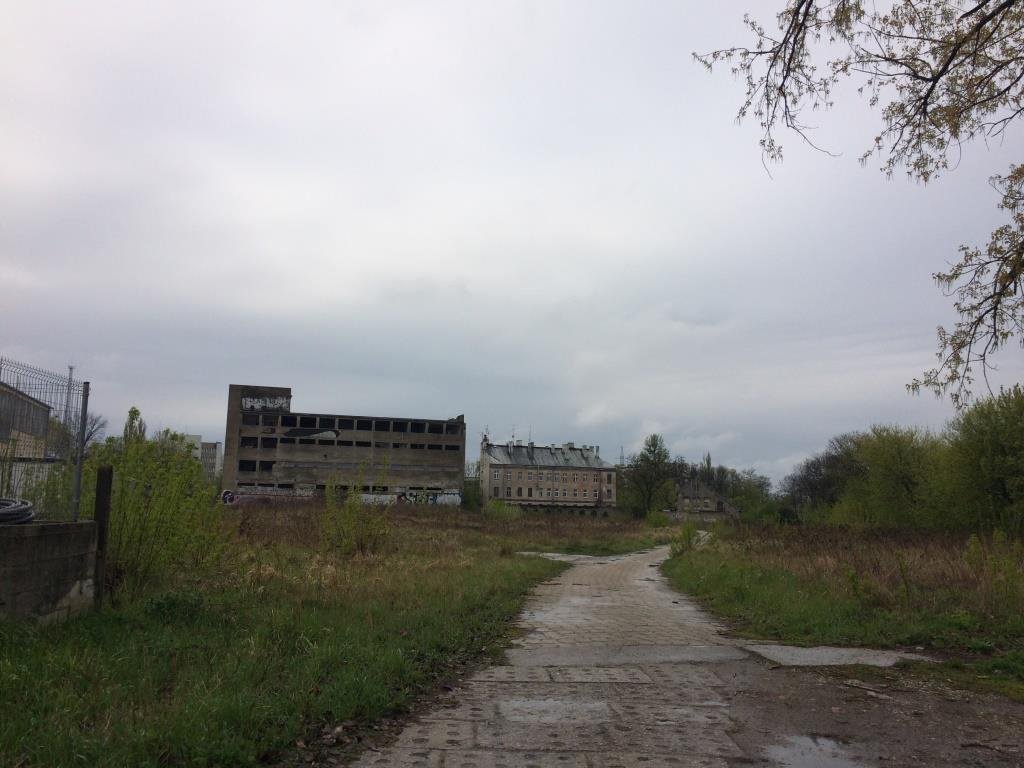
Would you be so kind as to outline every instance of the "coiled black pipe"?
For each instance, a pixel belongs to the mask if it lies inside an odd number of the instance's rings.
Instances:
[[[34,514],[33,506],[30,502],[16,499],[0,498],[0,525],[11,524],[18,524],[27,523],[33,520]]]

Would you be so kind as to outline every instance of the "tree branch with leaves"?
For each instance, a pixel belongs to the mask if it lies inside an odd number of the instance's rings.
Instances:
[[[753,38],[753,45],[732,47],[693,56],[710,70],[726,62],[747,86],[737,117],[755,116],[762,127],[761,145],[765,161],[781,161],[783,152],[777,137],[778,128],[790,129],[813,146],[804,114],[833,106],[834,87],[842,80],[854,78],[871,106],[881,107],[882,128],[860,158],[865,163],[875,156],[882,158],[881,170],[890,175],[901,167],[912,178],[926,183],[949,170],[968,141],[1004,140],[1008,128],[1024,111],[1024,0],[898,0],[882,5],[855,0],[789,0],[776,16],[776,32],[747,15],[744,20]],[[1004,194],[999,207],[1008,212],[1011,221],[994,232],[986,250],[961,246],[959,263],[933,277],[951,295],[960,318],[953,329],[939,328],[939,366],[910,384],[910,389],[949,393],[958,408],[968,403],[977,366],[986,377],[991,367],[989,356],[1021,332],[1023,308],[1020,287],[1024,233],[1020,219],[1021,166],[1015,165],[991,181]]]

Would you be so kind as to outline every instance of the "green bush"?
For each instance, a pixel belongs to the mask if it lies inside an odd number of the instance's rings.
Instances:
[[[329,484],[326,491],[321,529],[322,545],[331,554],[349,555],[354,554],[366,555],[379,551],[388,538],[389,530],[386,506],[363,501],[358,483],[340,500],[334,485]]]
[[[665,527],[670,526],[672,522],[668,515],[663,511],[649,511],[645,518],[646,525],[653,528]]]
[[[684,554],[690,552],[696,548],[699,537],[699,531],[696,524],[691,521],[687,521],[681,527],[679,531],[670,543],[670,556],[674,558]]]

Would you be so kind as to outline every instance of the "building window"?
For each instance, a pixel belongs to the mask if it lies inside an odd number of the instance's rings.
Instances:
[[[511,488],[510,486],[506,486],[505,491],[505,496],[507,497],[511,497]]]
[[[277,415],[263,415],[261,420],[263,426],[277,426]]]
[[[612,483],[612,473],[606,473],[606,482],[610,484]]]
[[[368,441],[355,441],[355,447],[362,447],[367,448],[371,447],[371,443]]]
[[[282,427],[297,427],[297,418],[292,415],[282,415],[280,423]]]
[[[257,464],[255,460],[239,460],[238,465],[238,470],[241,472],[256,472]]]
[[[397,432],[406,433],[408,430],[408,422],[404,421],[392,421],[392,431]]]
[[[568,482],[568,474],[563,472],[561,476],[562,483],[563,482]]]
[[[552,490],[549,488],[548,487],[546,495],[550,498],[552,494]]]
[[[605,492],[605,498],[610,500],[611,496],[611,489],[606,487]]]
[[[527,479],[528,481],[532,481],[533,479],[533,472],[531,471],[527,473]]]
[[[428,424],[428,434],[444,434],[444,424],[432,422]]]
[[[527,497],[532,499],[533,495],[533,488],[528,486],[527,491]]]
[[[374,431],[387,432],[391,431],[391,425],[389,421],[383,420],[378,420],[374,422]]]
[[[454,444],[444,445],[444,450],[447,451],[458,451],[460,450],[460,446]]]
[[[283,437],[278,439],[281,445],[288,444],[296,444],[296,438]]]
[[[439,444],[430,444],[427,446],[429,451],[430,450],[439,450],[437,451],[443,450],[443,446]]]
[[[277,448],[277,438],[264,437],[262,439],[261,448]]]
[[[599,482],[599,475],[598,473],[594,473],[593,476],[593,482],[595,482],[595,483]]]
[[[589,497],[589,491],[585,489],[584,489],[582,494],[584,499]]]
[[[523,491],[522,487],[517,487],[516,497],[522,497],[523,493],[521,492]]]
[[[561,495],[563,498],[567,497],[567,489],[565,488],[564,487],[561,491]]]
[[[343,418],[339,420],[338,428],[341,430],[354,430],[354,419]]]
[[[499,488],[498,486],[494,486],[493,488],[492,486],[492,496],[496,498],[497,497],[499,496]]]
[[[523,475],[522,471],[518,471],[520,472],[517,472],[517,476],[516,478],[517,480],[521,480],[523,479]]]
[[[258,438],[254,436],[240,436],[240,448],[254,448],[258,447]]]
[[[572,473],[572,480],[574,483],[578,482],[578,473]]]
[[[573,490],[573,497],[576,498],[579,496],[579,490],[575,488]]]
[[[512,479],[512,475],[511,471],[506,471],[505,479],[507,480],[511,480]]]
[[[496,480],[500,480],[501,475],[501,471],[499,470],[493,470],[493,474],[492,479]]]
[[[301,428],[316,428],[316,418],[313,416],[301,416],[299,420]]]
[[[259,416],[256,414],[251,414],[247,413],[242,415],[242,424],[246,426],[259,426]]]
[[[356,429],[363,431],[370,431],[372,427],[372,422],[368,419],[356,419]]]
[[[259,472],[272,472],[274,467],[275,461],[259,461]]]
[[[335,429],[336,419],[332,417],[324,417],[322,416],[318,418],[318,429],[328,429],[332,430]]]

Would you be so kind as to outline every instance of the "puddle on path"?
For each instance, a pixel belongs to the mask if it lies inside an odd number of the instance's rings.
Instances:
[[[787,737],[785,743],[771,746],[765,749],[765,756],[785,768],[863,768],[863,764],[858,762],[847,756],[839,743],[827,738],[802,736]]]

